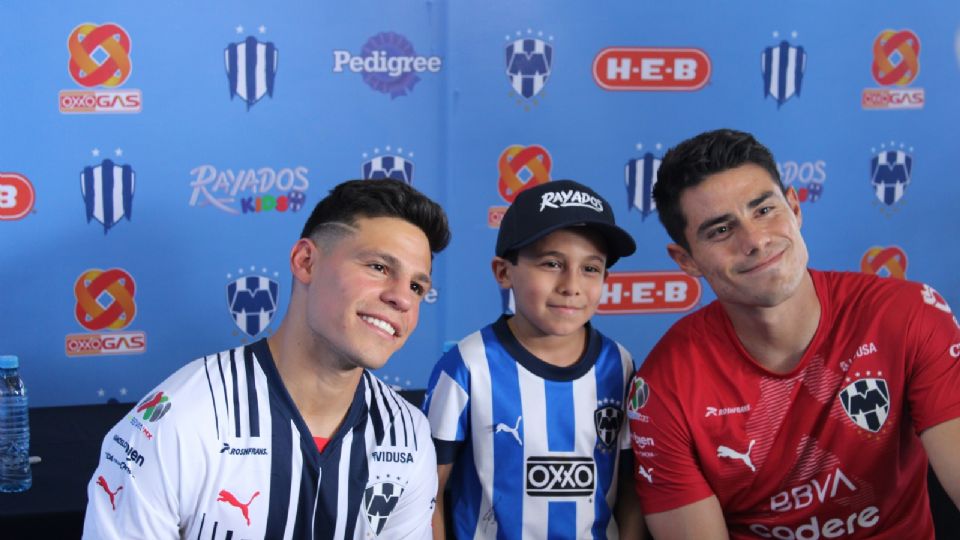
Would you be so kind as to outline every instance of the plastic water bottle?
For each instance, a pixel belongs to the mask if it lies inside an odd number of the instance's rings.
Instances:
[[[26,390],[19,374],[19,363],[18,356],[0,356],[0,492],[20,492],[29,489],[33,483],[29,459],[29,434],[28,407]]]

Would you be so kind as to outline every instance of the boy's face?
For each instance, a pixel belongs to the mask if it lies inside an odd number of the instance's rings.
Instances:
[[[754,164],[746,164],[708,177],[700,184],[683,192],[679,203],[687,222],[685,235],[690,247],[689,251],[676,244],[668,245],[668,252],[685,272],[695,277],[704,276],[722,303],[750,307],[774,307],[792,296],[806,274],[808,253],[800,232],[801,214],[795,192],[791,189],[784,195],[766,170]]]
[[[517,265],[496,256],[492,263],[495,276],[501,288],[513,288],[516,308],[514,320],[515,329],[524,337],[564,336],[575,335],[593,315],[598,306],[606,273],[605,243],[600,235],[586,227],[554,231],[531,245],[520,250]]]

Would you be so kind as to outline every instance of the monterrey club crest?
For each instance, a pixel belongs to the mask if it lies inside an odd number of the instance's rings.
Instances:
[[[383,481],[367,486],[364,491],[364,509],[369,523],[375,534],[379,535],[385,525],[388,518],[393,510],[396,506],[403,491],[403,487],[398,484],[387,481]]]
[[[853,382],[840,391],[839,397],[844,410],[852,421],[861,428],[874,433],[879,431],[887,419],[890,408],[890,398],[886,380],[877,378],[863,378]]]
[[[520,38],[508,44],[505,52],[506,72],[514,91],[524,98],[529,99],[540,93],[543,89],[551,73],[553,53],[553,46],[540,38]]]
[[[608,450],[615,448],[618,435],[622,424],[623,416],[622,410],[618,407],[618,403],[609,404],[609,400],[606,402],[601,402],[599,407],[594,411],[594,418],[597,435],[598,440],[602,443],[603,447]]]
[[[235,323],[242,331],[251,337],[258,335],[269,325],[277,309],[279,286],[278,282],[265,276],[259,275],[247,275],[238,278],[228,283],[226,289],[228,306]]]

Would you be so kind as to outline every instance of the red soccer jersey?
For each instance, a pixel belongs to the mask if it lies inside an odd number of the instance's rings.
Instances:
[[[927,459],[917,434],[936,424],[960,416],[960,327],[942,297],[926,285],[853,273],[810,271],[823,310],[816,334],[794,371],[782,375],[769,372],[758,364],[742,346],[723,307],[717,301],[681,320],[663,337],[639,369],[628,407],[636,463],[636,486],[645,514],[672,510],[716,494],[732,538],[934,538],[926,483]]]

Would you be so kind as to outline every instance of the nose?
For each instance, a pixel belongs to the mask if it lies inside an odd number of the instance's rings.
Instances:
[[[410,281],[405,279],[391,279],[389,283],[383,290],[381,294],[381,300],[400,312],[405,312],[410,310],[415,304],[418,299],[415,294],[410,285]]]
[[[577,270],[570,268],[565,268],[561,274],[557,284],[557,291],[561,294],[568,296],[575,296],[580,294],[579,276]]]
[[[755,223],[749,220],[742,221],[739,237],[741,248],[746,255],[755,255],[763,252],[771,240],[771,236],[766,228],[761,224]]]

